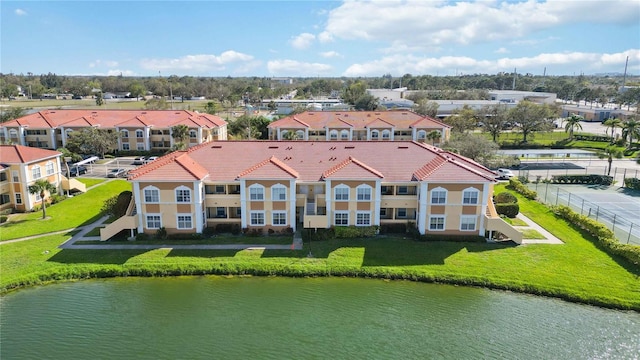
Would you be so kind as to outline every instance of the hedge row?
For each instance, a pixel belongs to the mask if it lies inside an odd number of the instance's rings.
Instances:
[[[509,218],[515,218],[519,212],[519,205],[516,203],[499,203],[495,204],[496,211],[499,215],[503,215]]]
[[[507,188],[511,189],[519,193],[529,200],[535,200],[537,196],[537,192],[534,191],[523,185],[519,180],[512,178],[509,181],[509,185],[507,185]]]
[[[624,186],[627,188],[634,190],[640,190],[640,179],[638,178],[625,178],[624,181]]]
[[[598,135],[590,134],[574,134],[574,139],[579,140],[587,141],[604,142],[611,142],[611,137],[609,136]]]
[[[593,185],[591,184],[606,185],[611,185],[613,182],[613,177],[605,175],[587,174],[589,175],[553,175],[551,179],[551,183],[562,184],[586,184]]]
[[[640,265],[640,246],[621,244],[616,238],[614,233],[603,224],[583,215],[577,213],[567,206],[561,205],[551,207],[552,212],[558,216],[566,220],[575,226],[586,231],[595,237],[597,245],[601,247],[606,252],[611,255],[617,255],[629,260],[632,264]]]
[[[379,226],[336,226],[334,229],[334,233],[336,238],[354,238],[371,237],[376,235],[379,231]]]

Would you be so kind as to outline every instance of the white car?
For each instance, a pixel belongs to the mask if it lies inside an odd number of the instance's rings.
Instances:
[[[156,156],[152,156],[148,158],[147,158],[145,162],[145,164],[147,164],[156,160],[157,159],[159,158]]]
[[[497,175],[497,179],[505,179],[507,180],[513,177],[515,177],[515,174],[510,170],[501,168],[496,171]]]

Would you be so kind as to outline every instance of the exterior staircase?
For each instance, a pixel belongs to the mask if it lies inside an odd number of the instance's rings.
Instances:
[[[133,197],[128,206],[124,216],[121,217],[112,223],[107,225],[106,227],[100,229],[100,240],[105,241],[117,234],[121,231],[127,229],[131,230],[131,236],[133,236],[133,232],[138,226],[138,218],[136,215],[137,210],[135,204]]]

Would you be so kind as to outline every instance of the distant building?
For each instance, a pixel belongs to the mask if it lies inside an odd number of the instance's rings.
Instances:
[[[620,109],[600,108],[597,107],[593,108],[588,106],[568,105],[562,105],[562,117],[565,118],[570,116],[573,114],[580,116],[586,121],[591,122],[602,122],[610,118],[617,118],[623,120],[627,119],[635,114],[634,112]]]
[[[488,92],[491,101],[499,101],[509,103],[514,102],[516,103],[525,100],[540,104],[554,104],[558,96],[554,93],[538,92],[527,91],[505,90],[492,90]]]

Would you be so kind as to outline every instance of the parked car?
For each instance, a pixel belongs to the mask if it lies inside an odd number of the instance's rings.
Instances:
[[[156,156],[152,156],[146,159],[146,163],[149,163],[154,161],[158,159],[158,157]]]
[[[141,165],[145,164],[146,160],[146,157],[142,156],[135,158],[132,164],[135,165]]]
[[[113,178],[122,177],[126,176],[127,172],[125,169],[119,168],[115,168],[117,169],[111,169],[113,170],[109,171],[107,176],[110,178]]]
[[[496,171],[497,175],[497,179],[506,180],[511,179],[509,178],[515,177],[515,175],[512,171],[508,169],[501,168]]]
[[[81,165],[79,166],[71,166],[70,164],[69,169],[69,176],[72,177],[85,174],[87,173],[87,169],[86,167]]]

